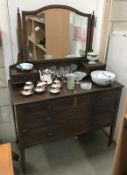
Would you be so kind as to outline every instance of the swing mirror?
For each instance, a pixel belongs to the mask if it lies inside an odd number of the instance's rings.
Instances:
[[[93,28],[94,19],[94,15],[90,14],[86,14],[75,9],[67,6],[59,5],[54,5],[50,6],[47,6],[37,10],[33,11],[23,11],[22,13],[23,31],[23,40],[24,38],[23,45],[24,43],[22,57],[30,61],[35,61],[47,59],[58,59],[65,58],[86,57],[87,51],[92,51]]]

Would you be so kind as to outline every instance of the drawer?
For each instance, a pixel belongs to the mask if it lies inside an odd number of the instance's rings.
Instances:
[[[113,112],[115,111],[116,105],[116,100],[112,99],[110,99],[100,102],[96,102],[93,104],[92,111],[93,115],[97,113]]]
[[[108,113],[96,114],[94,116],[89,113],[90,114],[86,116],[86,115],[75,113],[76,116],[70,117],[66,117],[66,119],[61,121],[57,120],[51,124],[50,124],[46,126],[42,126],[31,128],[27,127],[26,129],[23,129],[23,137],[24,143],[26,147],[32,145],[36,144],[41,143],[59,138],[69,137],[81,134],[86,132],[92,129],[109,125],[111,125],[113,121],[113,113],[111,112],[106,112]]]
[[[96,114],[92,116],[91,124],[93,128],[107,126],[107,125],[111,125],[113,122],[114,117],[114,113],[112,112],[104,112],[106,113]]]
[[[21,132],[23,132],[23,140],[25,147],[36,144],[41,143],[43,143],[52,140],[60,138],[69,137],[81,134],[82,133],[87,132],[91,127],[90,126],[90,122],[88,120],[84,120],[84,121],[79,119],[79,121],[75,120],[76,119],[72,119],[64,122],[60,125],[51,126],[39,128],[29,129],[25,129]]]
[[[52,115],[53,114],[49,113],[46,114],[42,112],[40,113],[35,113],[24,115],[22,118],[23,128],[26,129],[30,129],[41,128],[46,126],[50,123],[52,122]]]
[[[77,107],[82,106],[86,105],[84,106],[88,105],[87,106],[89,105],[90,107],[91,105],[92,104],[95,97],[95,94],[93,94],[89,93],[91,94],[87,94],[83,95],[85,94],[77,96]]]
[[[105,92],[107,91],[103,92],[99,92],[95,94],[95,99],[94,97],[95,102],[99,103],[100,101],[100,103],[104,101],[110,100],[111,99],[115,99],[119,96],[119,92],[116,90],[112,91],[109,91]]]
[[[23,140],[25,147],[26,147],[37,144],[47,142],[47,141],[55,139],[57,137],[56,133],[56,129],[54,128],[47,128],[49,127],[43,128],[43,127],[41,128],[37,128],[33,130],[34,129],[31,129],[23,130]]]
[[[74,98],[72,97],[67,97],[69,98],[64,98],[52,100],[47,101],[43,102],[32,103],[30,104],[24,105],[20,107],[23,112],[24,110],[25,114],[30,114],[28,113],[34,114],[38,114],[44,112],[42,113],[46,113],[50,111],[55,111],[56,109],[59,110],[65,110],[69,108],[73,107],[74,103]]]

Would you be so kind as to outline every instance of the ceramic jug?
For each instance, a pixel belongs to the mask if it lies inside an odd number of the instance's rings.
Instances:
[[[53,80],[53,75],[54,75],[52,71],[48,69],[43,70],[42,73],[39,69],[40,80],[42,81],[46,81],[48,83],[46,84],[51,84]]]

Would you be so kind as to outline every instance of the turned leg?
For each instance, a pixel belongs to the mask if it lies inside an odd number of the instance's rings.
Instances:
[[[115,129],[114,125],[111,125],[110,129],[110,133],[109,137],[108,146],[112,146],[111,145],[113,142],[114,129]]]
[[[20,146],[20,151],[21,161],[21,165],[23,173],[27,172],[26,171],[25,160],[25,149],[24,148],[20,143],[19,148]]]

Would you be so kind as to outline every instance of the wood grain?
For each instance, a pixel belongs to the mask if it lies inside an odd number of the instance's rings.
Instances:
[[[0,146],[0,175],[14,175],[13,168],[12,160],[11,147],[9,143],[1,145]]]

